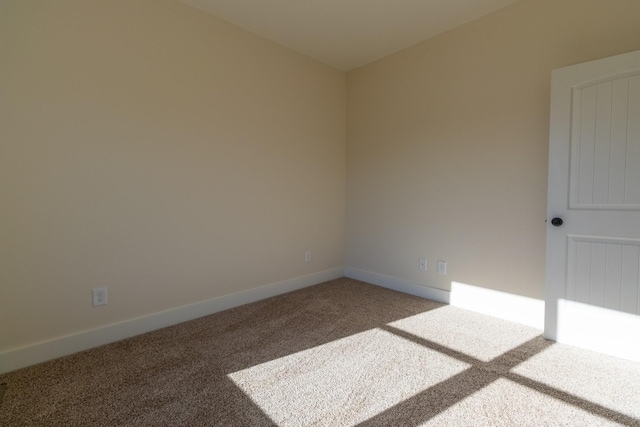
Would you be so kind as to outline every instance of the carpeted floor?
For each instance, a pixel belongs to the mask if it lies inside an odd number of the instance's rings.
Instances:
[[[640,364],[547,342],[540,336],[541,331],[348,279],[340,279],[0,376],[0,426],[473,426],[580,426],[611,425],[640,426]]]

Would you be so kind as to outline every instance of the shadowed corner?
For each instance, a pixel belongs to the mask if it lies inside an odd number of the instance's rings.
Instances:
[[[0,382],[8,385],[0,415],[0,424],[9,419],[8,425],[51,425],[54,421],[62,425],[159,425],[159,420],[176,425],[244,425],[271,426],[279,424],[227,377],[228,373],[246,369],[325,345],[399,319],[438,308],[441,304],[413,297],[349,279],[343,278],[215,314],[171,327],[1,375]],[[40,414],[48,414],[46,421]]]

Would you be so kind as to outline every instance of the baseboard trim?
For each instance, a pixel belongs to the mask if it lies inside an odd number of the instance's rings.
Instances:
[[[450,292],[409,281],[373,272],[352,267],[345,267],[344,274],[347,277],[376,285],[401,292],[443,303],[449,304],[450,300]]]
[[[456,282],[452,282],[451,298],[450,305],[485,314],[494,317],[530,326],[539,329],[544,329],[545,304],[544,300],[536,299],[493,290]]]
[[[544,301],[455,282],[452,282],[452,291],[447,291],[365,270],[352,267],[345,267],[345,276],[351,278],[405,293],[448,304],[468,310],[544,330]]]
[[[336,279],[344,276],[344,268],[336,268],[269,284],[245,291],[207,300],[144,316],[65,336],[10,350],[0,353],[0,374],[12,371],[131,337],[215,313],[311,286],[327,281]]]

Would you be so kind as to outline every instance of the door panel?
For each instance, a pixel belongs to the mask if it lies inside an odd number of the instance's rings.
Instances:
[[[555,70],[552,76],[549,167],[547,250],[547,281],[545,297],[545,336],[555,340],[640,361],[640,51]],[[556,217],[564,219],[562,226],[552,226],[550,219]]]
[[[625,209],[636,210],[640,209],[640,145],[634,142],[640,140],[640,124],[637,119],[640,115],[640,70],[637,75],[628,76],[573,89],[571,137],[570,192],[570,209]]]
[[[602,238],[586,236],[568,236],[568,249],[566,299],[578,302],[633,314],[640,314],[638,301],[640,284],[639,280],[640,262],[640,239],[624,239]]]

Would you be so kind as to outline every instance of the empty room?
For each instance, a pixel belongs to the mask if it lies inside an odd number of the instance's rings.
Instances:
[[[623,0],[0,0],[0,426],[480,426],[567,425],[640,426],[640,1]]]

